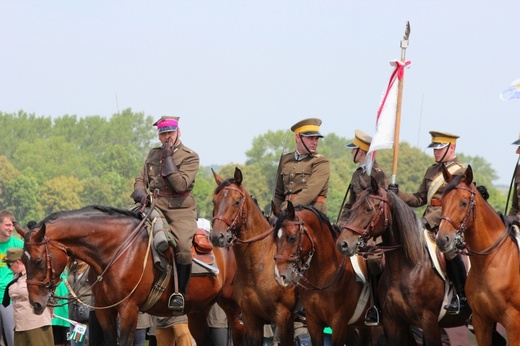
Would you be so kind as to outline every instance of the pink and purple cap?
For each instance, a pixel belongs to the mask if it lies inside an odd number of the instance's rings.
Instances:
[[[163,116],[153,124],[153,126],[157,126],[158,132],[160,134],[166,132],[176,131],[178,127],[178,122],[180,118],[181,117],[167,116]]]

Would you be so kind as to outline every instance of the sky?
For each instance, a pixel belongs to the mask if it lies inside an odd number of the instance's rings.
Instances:
[[[323,119],[321,131],[352,139],[355,128],[374,135],[377,109],[392,70],[389,61],[401,58],[401,44],[407,20],[412,28],[405,58],[412,63],[404,77],[400,140],[423,149],[429,154],[430,130],[445,131],[460,135],[456,150],[466,155],[483,157],[499,175],[496,184],[509,185],[517,156],[511,143],[520,137],[520,99],[502,101],[498,95],[520,76],[520,46],[517,41],[520,1],[495,0],[419,1],[364,0],[340,1],[269,1],[177,0],[163,1],[76,1],[0,0],[0,113],[15,113],[19,111],[46,117],[101,115],[108,118],[126,108],[158,118],[162,115],[179,115],[184,144],[199,153],[202,166],[243,163],[254,139],[270,131],[285,130],[301,119],[315,117]]]

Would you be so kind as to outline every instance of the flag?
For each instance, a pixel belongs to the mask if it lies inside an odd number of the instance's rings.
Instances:
[[[58,318],[68,322],[75,327],[74,328],[72,332],[73,333],[68,333],[67,337],[69,341],[70,340],[77,342],[82,342],[84,339],[86,334],[87,326],[87,325],[67,318],[53,314],[52,317],[54,318]]]
[[[520,79],[516,79],[518,80],[513,81],[510,86],[506,89],[502,91],[502,93],[498,96],[503,100],[510,100],[516,98],[520,98]]]
[[[394,145],[394,141],[396,114],[398,91],[398,85],[397,80],[401,80],[404,76],[404,67],[409,67],[410,61],[402,62],[398,60],[390,61],[390,65],[394,67],[392,74],[385,92],[383,94],[381,102],[377,112],[376,125],[376,132],[373,138],[368,152],[366,158],[366,167],[368,174],[370,174],[375,157],[376,151],[380,149],[392,149]]]

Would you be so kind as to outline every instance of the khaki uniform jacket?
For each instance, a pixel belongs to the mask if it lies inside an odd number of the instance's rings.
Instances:
[[[428,222],[431,228],[438,226],[441,215],[441,206],[432,206],[430,201],[428,201],[428,194],[432,181],[440,174],[442,181],[444,181],[442,177],[442,165],[446,165],[447,168],[453,165],[457,165],[461,168],[451,174],[462,174],[467,167],[463,166],[456,157],[453,161],[442,163],[436,163],[428,168],[425,174],[422,182],[417,192],[413,194],[409,194],[400,190],[398,196],[408,205],[413,208],[420,207],[429,203],[430,203],[425,210],[423,216]],[[445,182],[443,182],[439,189],[433,194],[432,199],[440,201],[444,190]]]
[[[515,179],[514,177],[515,182],[513,186],[513,194],[512,205],[508,214],[510,216],[515,216],[520,219],[520,207],[519,203],[520,199],[520,165],[517,165],[516,169],[515,170]]]
[[[197,229],[196,221],[197,217],[197,204],[195,199],[191,193],[195,184],[195,180],[199,167],[199,155],[181,143],[174,149],[173,160],[179,171],[173,173],[166,177],[162,177],[161,170],[160,155],[161,147],[154,148],[150,151],[143,167],[139,175],[135,180],[134,189],[146,189],[151,195],[156,188],[164,195],[157,198],[156,205],[163,213],[168,222],[177,242],[176,255],[180,263],[191,263],[191,255],[190,251],[192,239]]]
[[[315,201],[318,196],[327,197],[330,169],[330,161],[324,156],[317,153],[311,156],[307,156],[299,161],[295,160],[295,153],[291,152],[282,156],[278,169],[274,200],[275,205],[282,208],[286,208],[286,200],[290,198],[292,202],[295,206],[302,205],[311,205],[324,213],[327,211],[326,202],[317,202]]]
[[[346,221],[349,215],[349,211],[353,205],[356,201],[358,197],[365,188],[370,186],[371,177],[374,177],[380,187],[387,188],[389,183],[389,180],[386,174],[377,162],[374,162],[372,168],[370,176],[363,171],[364,167],[358,167],[353,174],[349,187],[349,191],[348,202],[344,206],[342,212],[338,221],[338,223]]]

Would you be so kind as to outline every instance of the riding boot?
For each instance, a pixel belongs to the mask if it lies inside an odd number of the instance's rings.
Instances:
[[[466,269],[463,261],[460,254],[458,254],[452,259],[446,261],[446,267],[449,278],[452,282],[455,288],[455,292],[450,303],[444,307],[449,314],[458,314],[462,311],[468,310],[469,308],[464,290],[466,279]]]
[[[380,306],[377,291],[378,283],[381,273],[381,271],[378,260],[367,260],[367,268],[370,287],[372,297],[373,301],[373,305],[368,309],[365,315],[365,326],[379,326],[381,323],[381,311],[379,307]]]
[[[176,292],[171,295],[168,302],[168,308],[176,313],[180,314],[184,314],[185,298],[189,281],[191,273],[192,264],[182,264],[176,263],[177,271],[179,292]]]

